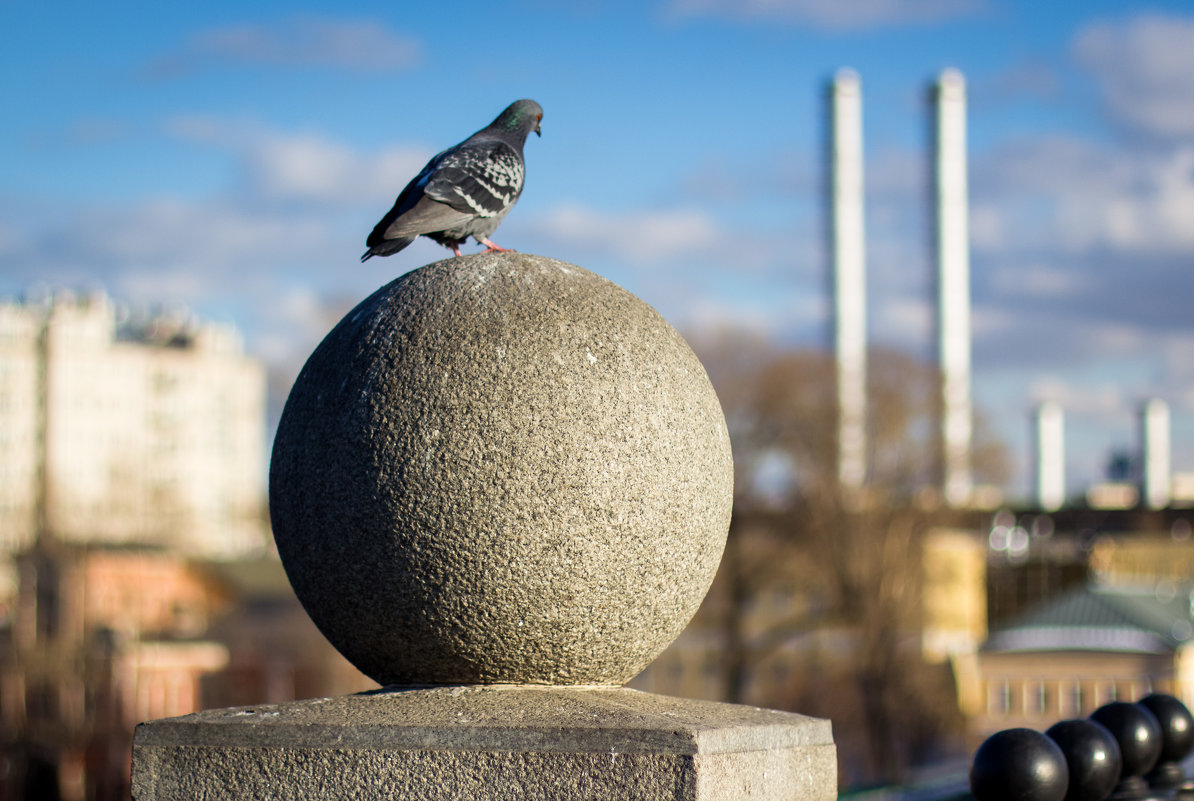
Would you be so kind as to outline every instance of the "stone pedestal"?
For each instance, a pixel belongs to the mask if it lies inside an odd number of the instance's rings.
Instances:
[[[432,799],[605,800],[738,801],[748,799],[831,801],[836,795],[835,751],[828,721],[752,707],[672,698],[620,688],[575,688],[516,685],[467,685],[421,689],[390,689],[346,697],[210,711],[140,725],[134,739],[133,793],[136,801],[185,801],[189,799],[354,799]]]
[[[203,799],[727,799],[832,799],[836,793],[834,748],[828,723],[781,712],[655,696],[620,688],[672,643],[697,610],[717,570],[730,520],[734,480],[729,438],[721,406],[700,362],[677,332],[648,305],[614,284],[574,265],[522,253],[496,253],[447,259],[406,274],[364,300],[327,335],[299,374],[279,424],[271,463],[270,509],[277,548],[297,597],[331,644],[380,685],[426,687],[253,708],[220,710],[143,724],[135,734],[133,776],[136,801]]]

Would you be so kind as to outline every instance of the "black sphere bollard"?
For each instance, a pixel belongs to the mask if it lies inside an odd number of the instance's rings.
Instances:
[[[1180,764],[1194,746],[1194,716],[1182,702],[1172,695],[1153,693],[1137,702],[1154,714],[1160,724],[1162,735],[1162,750],[1157,764],[1145,777],[1152,788],[1162,790],[1179,790],[1179,798],[1194,796],[1194,783],[1188,782]]]
[[[1090,719],[1063,720],[1047,730],[1045,734],[1058,744],[1066,758],[1069,774],[1069,782],[1065,801],[1103,801],[1109,796],[1119,780],[1122,760],[1118,743],[1112,734],[1102,725]]]
[[[1107,728],[1119,744],[1122,760],[1121,777],[1110,798],[1116,801],[1140,801],[1151,798],[1147,783],[1142,777],[1155,766],[1161,753],[1161,727],[1153,713],[1139,704],[1124,702],[1112,702],[1099,707],[1090,715],[1091,719]]]
[[[983,742],[976,752],[970,773],[971,792],[977,801],[1061,801],[1065,798],[1068,784],[1067,760],[1060,747],[1050,738],[1034,730],[1022,728],[999,731]]]

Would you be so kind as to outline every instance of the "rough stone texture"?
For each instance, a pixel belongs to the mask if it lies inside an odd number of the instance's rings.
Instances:
[[[732,458],[723,413],[703,368],[681,337],[651,307],[610,282],[574,265],[526,254],[504,253],[450,258],[406,274],[369,297],[343,319],[310,357],[290,394],[275,441],[270,480],[272,522],[279,551],[297,596],[324,634],[356,667],[383,684],[545,683],[550,684],[622,684],[639,672],[683,630],[708,589],[723,550],[732,500]]]
[[[619,688],[553,688],[538,686],[462,686],[374,692],[340,698],[204,712],[140,725],[134,736],[133,795],[136,801],[186,801],[190,799],[432,799],[607,800],[739,801],[743,799],[784,799],[790,801],[829,801],[836,797],[836,758],[828,721],[757,708],[665,697]]]

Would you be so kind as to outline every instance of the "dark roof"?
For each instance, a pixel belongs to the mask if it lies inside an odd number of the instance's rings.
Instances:
[[[1089,585],[1069,592],[1035,607],[1013,623],[992,633],[981,649],[986,652],[1039,651],[1104,651],[1130,653],[1171,653],[1194,636],[1194,587],[1160,584],[1153,586]]]

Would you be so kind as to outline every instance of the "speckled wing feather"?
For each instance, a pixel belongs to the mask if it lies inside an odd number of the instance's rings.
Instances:
[[[523,158],[513,147],[502,141],[483,141],[467,144],[446,154],[431,176],[424,190],[425,195],[471,215],[485,218],[502,216],[514,205],[522,190],[525,173]]]

